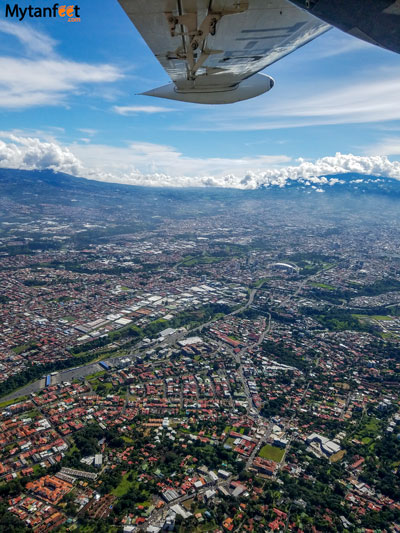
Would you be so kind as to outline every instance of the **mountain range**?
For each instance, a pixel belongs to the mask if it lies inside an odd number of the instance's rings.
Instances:
[[[0,169],[0,198],[19,203],[26,204],[35,199],[43,202],[67,204],[78,200],[77,195],[80,202],[87,200],[92,202],[94,198],[101,197],[106,204],[113,203],[117,200],[125,201],[133,198],[144,201],[167,197],[176,198],[189,198],[194,194],[205,198],[222,196],[227,199],[245,195],[249,198],[255,198],[265,194],[295,192],[323,192],[327,194],[348,193],[359,195],[371,194],[398,197],[400,193],[400,181],[392,178],[380,177],[355,173],[339,174],[294,180],[288,179],[284,185],[263,185],[254,190],[231,189],[210,187],[194,188],[165,188],[147,187],[91,180],[49,170],[34,170]]]

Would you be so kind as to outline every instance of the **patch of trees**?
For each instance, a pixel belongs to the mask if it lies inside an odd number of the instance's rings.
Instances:
[[[118,500],[113,509],[113,513],[118,516],[132,512],[136,505],[144,502],[148,500],[151,494],[146,490],[146,485],[141,482],[137,488],[130,488],[128,492]]]
[[[396,291],[400,290],[400,281],[394,278],[386,278],[384,279],[378,280],[370,285],[362,286],[357,291],[358,295],[363,296],[376,296],[387,292]]]
[[[297,264],[298,266],[303,268],[307,266],[309,262],[318,263],[328,263],[339,259],[334,256],[329,256],[322,254],[310,252],[300,252],[291,255],[288,257],[279,259],[282,261],[286,261]]]
[[[102,429],[96,424],[90,424],[76,433],[74,436],[74,440],[75,444],[79,451],[82,457],[89,456],[93,455],[99,452],[100,448],[98,442],[102,438],[104,433]]]
[[[31,529],[26,527],[22,521],[16,516],[12,513],[8,511],[6,503],[2,502],[0,504],[0,531],[10,533],[23,533],[27,532],[32,531]]]
[[[34,279],[29,279],[27,280],[26,280],[22,283],[26,286],[45,286],[47,285],[47,281],[46,280]]]
[[[309,365],[308,361],[303,358],[303,356],[298,356],[289,348],[285,346],[283,342],[276,343],[272,341],[264,340],[262,346],[263,354],[268,357],[272,356],[276,359],[278,363],[284,364],[295,367],[301,370],[307,369]]]
[[[70,351],[73,354],[77,354],[87,352],[95,349],[100,348],[109,344],[113,341],[106,335],[97,338],[87,343],[73,347]]]
[[[261,415],[265,417],[271,417],[280,415],[282,407],[287,407],[288,403],[287,399],[282,396],[275,398],[265,402],[261,410]]]
[[[109,470],[104,473],[102,477],[102,484],[100,485],[99,492],[103,495],[110,493],[114,489],[120,484],[122,480],[122,476],[121,469],[117,467],[117,468],[113,470]]]
[[[321,288],[315,288],[310,291],[310,294],[317,299],[322,299],[335,304],[340,304],[342,300],[348,300],[355,296],[377,296],[388,292],[400,290],[400,281],[394,278],[385,278],[387,279],[378,280],[369,285],[353,285],[353,290],[341,290],[337,289],[333,290],[325,290]],[[312,273],[309,269],[307,273]],[[372,315],[377,313],[368,313]]]
[[[168,321],[163,319],[159,319],[148,324],[143,330],[143,331],[146,336],[153,337],[163,330],[169,327],[176,328],[182,327],[184,326],[195,327],[209,321],[219,314],[223,315],[228,314],[231,310],[230,306],[223,304],[209,304],[197,310],[187,311],[180,313],[175,317]]]
[[[332,331],[345,331],[343,330],[361,331],[373,333],[375,331],[374,327],[369,324],[365,324],[359,321],[356,317],[352,316],[351,310],[343,309],[331,309],[323,311],[311,308],[302,308],[302,314],[315,318],[324,327]]]
[[[31,242],[19,245],[9,245],[0,247],[0,251],[8,253],[10,256],[21,255],[30,255],[34,253],[38,250],[45,250],[43,251],[52,250],[57,250],[62,247],[62,243],[54,241],[46,240],[42,241],[38,240],[39,241]]]
[[[225,463],[229,465],[227,469],[239,473],[243,468],[245,464],[236,462],[236,454],[232,451],[219,446],[214,446],[196,441],[187,447],[187,452],[198,459],[201,464],[205,464],[208,468],[215,469],[220,468],[221,463]]]
[[[400,499],[400,485],[398,475],[394,473],[394,463],[400,462],[400,441],[393,435],[388,435],[379,440],[375,440],[375,444],[374,453],[376,457],[368,457],[365,466],[361,475],[362,480],[375,487],[376,490],[391,498],[396,500]]]

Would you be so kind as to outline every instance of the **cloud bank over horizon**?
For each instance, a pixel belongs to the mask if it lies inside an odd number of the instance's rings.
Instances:
[[[322,157],[313,161],[301,159],[293,160],[286,156],[261,156],[237,159],[221,158],[193,158],[185,156],[172,147],[147,143],[132,143],[122,148],[102,145],[74,144],[69,147],[63,146],[55,141],[43,141],[38,138],[21,136],[8,132],[0,132],[0,168],[9,168],[27,170],[43,170],[48,169],[94,180],[145,186],[170,187],[215,187],[245,189],[273,186],[284,187],[288,184],[296,181],[317,188],[322,185],[332,185],[338,181],[333,178],[329,179],[330,174],[355,173],[400,180],[400,161],[391,161],[385,156],[368,155],[364,156],[337,153],[333,156]]]

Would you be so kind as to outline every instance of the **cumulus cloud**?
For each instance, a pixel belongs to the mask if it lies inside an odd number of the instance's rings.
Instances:
[[[74,154],[67,148],[53,142],[43,142],[36,138],[26,137],[18,137],[12,134],[6,135],[2,134],[0,138],[0,168],[15,168],[27,170],[37,170],[50,169],[59,172],[63,172],[78,176],[83,173],[83,168],[80,162]]]
[[[307,161],[300,159],[294,165],[284,166],[272,162],[264,164],[264,169],[259,169],[260,159],[247,160],[247,165],[254,165],[252,170],[243,171],[237,160],[224,160],[224,170],[220,168],[213,173],[207,170],[202,172],[198,170],[185,173],[179,172],[173,174],[159,171],[151,172],[135,168],[129,171],[122,170],[118,173],[101,169],[91,169],[85,171],[85,176],[92,179],[148,186],[183,187],[216,187],[246,189],[255,189],[261,187],[277,186],[282,188],[293,182],[298,182],[311,187],[317,192],[323,192],[322,186],[330,186],[344,181],[336,178],[329,178],[329,175],[349,172],[381,177],[387,177],[400,180],[400,161],[391,162],[386,156],[359,156],[338,153],[334,156],[327,156],[314,161]],[[213,165],[213,159],[203,161],[203,167],[207,168],[209,164]],[[182,158],[183,165],[189,161]]]
[[[226,173],[227,169],[241,179],[249,169],[261,169],[289,163],[291,159],[285,155],[262,155],[253,157],[231,158],[213,157],[207,158],[189,157],[170,146],[144,142],[131,142],[127,146],[119,147],[92,144],[90,145],[74,144],[69,148],[84,164],[86,168],[98,168],[117,179],[122,174],[128,181],[133,168],[144,175],[149,176],[160,176],[170,176],[172,183],[179,176],[188,177],[192,185],[197,177],[218,177]],[[133,179],[137,179],[136,173]]]
[[[0,107],[7,109],[22,109],[34,106],[51,105],[57,105],[66,101],[67,97],[88,85],[109,83],[117,81],[123,76],[119,69],[113,65],[104,64],[96,65],[68,60],[57,54],[55,48],[56,42],[45,34],[25,25],[0,20],[0,33],[4,33],[14,36],[22,46],[23,52],[22,56],[0,56],[0,69],[1,73],[0,86]]]
[[[312,161],[300,159],[289,165],[290,159],[286,156],[262,156],[241,159],[215,158],[193,158],[185,156],[172,147],[147,143],[133,143],[126,147],[119,148],[102,145],[75,144],[67,148],[55,142],[43,141],[37,138],[18,136],[12,133],[0,132],[0,168],[41,169],[50,169],[96,180],[147,186],[176,187],[217,187],[247,189],[273,186],[284,187],[291,182],[299,182],[319,192],[343,180],[328,177],[334,174],[357,173],[400,180],[400,161],[391,161],[385,156],[360,156],[339,153]]]

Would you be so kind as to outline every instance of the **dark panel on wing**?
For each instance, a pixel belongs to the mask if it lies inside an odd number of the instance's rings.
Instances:
[[[317,17],[342,30],[352,35],[364,40],[395,52],[400,53],[400,0],[290,0],[295,4],[307,10]]]

